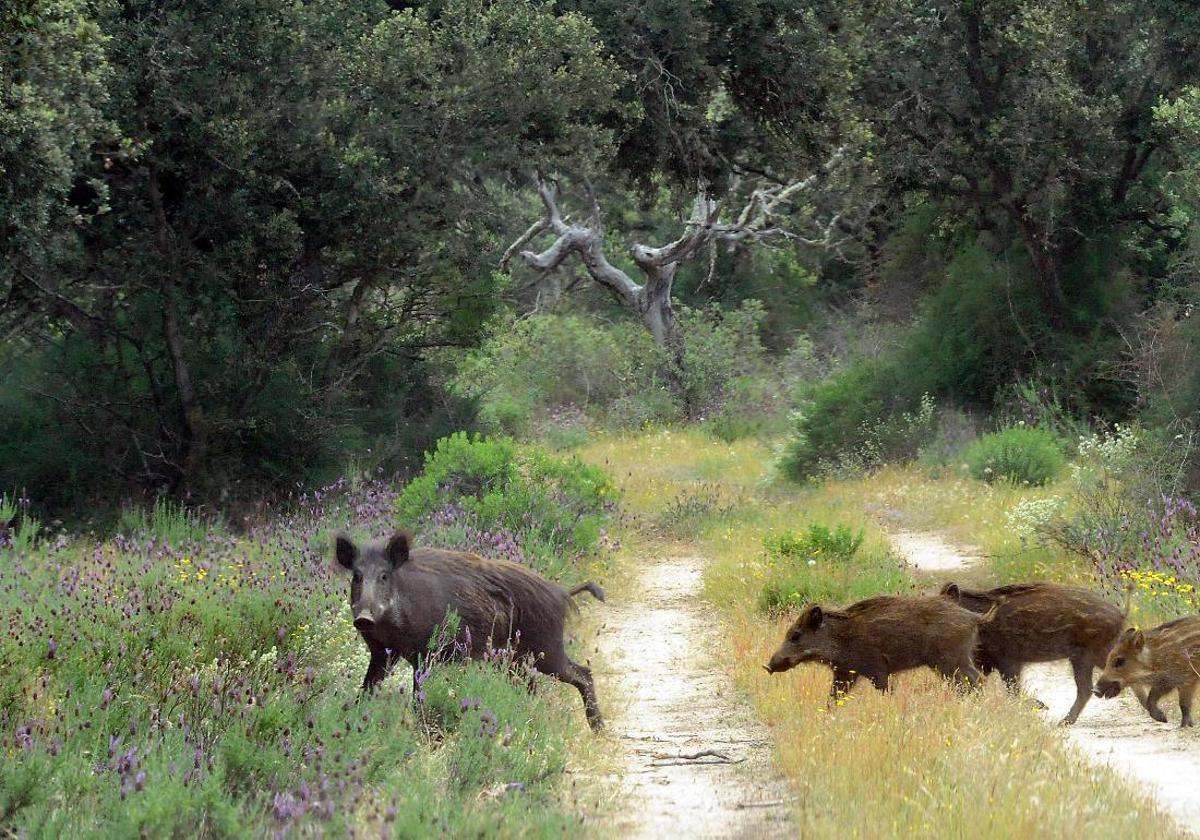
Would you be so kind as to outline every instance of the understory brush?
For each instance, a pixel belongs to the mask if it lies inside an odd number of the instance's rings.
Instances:
[[[785,419],[797,373],[811,354],[811,345],[802,339],[776,364],[769,364],[760,334],[767,310],[752,299],[735,309],[677,307],[677,317],[683,341],[682,366],[676,371],[669,352],[655,342],[643,326],[629,319],[611,323],[587,314],[550,313],[524,318],[496,331],[490,339],[459,362],[453,381],[454,393],[477,402],[481,426],[491,434],[545,438],[554,446],[581,445],[593,429],[635,429],[687,420],[703,421],[713,434],[728,441],[766,432]]]

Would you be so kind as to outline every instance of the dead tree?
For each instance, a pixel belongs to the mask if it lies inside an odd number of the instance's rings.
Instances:
[[[505,270],[515,252],[526,265],[539,272],[550,272],[575,255],[595,282],[613,293],[621,303],[636,312],[657,343],[668,349],[676,365],[675,377],[683,368],[683,339],[672,305],[672,285],[679,266],[708,245],[724,245],[731,248],[784,239],[820,248],[837,247],[841,217],[836,215],[819,227],[817,237],[805,237],[780,225],[780,213],[813,186],[819,176],[815,174],[799,182],[761,186],[753,191],[735,220],[722,223],[720,203],[703,189],[698,192],[681,236],[673,242],[657,247],[635,242],[630,247],[630,255],[645,279],[640,284],[606,258],[600,208],[594,192],[588,187],[589,216],[584,223],[573,223],[559,210],[557,181],[538,177],[538,190],[546,213],[506,250],[500,265]],[[557,237],[549,247],[539,252],[520,249],[545,231]]]

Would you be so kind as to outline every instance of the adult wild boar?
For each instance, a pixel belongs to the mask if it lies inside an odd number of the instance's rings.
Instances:
[[[1109,655],[1104,670],[1097,681],[1095,695],[1105,698],[1115,697],[1126,686],[1149,689],[1144,704],[1152,717],[1159,722],[1167,722],[1167,717],[1158,705],[1160,699],[1173,690],[1177,690],[1181,716],[1181,727],[1193,727],[1192,705],[1200,679],[1200,616],[1191,616],[1174,620],[1145,631],[1130,627],[1121,636]]]
[[[860,676],[869,679],[877,689],[887,691],[891,673],[927,666],[949,679],[964,679],[973,687],[981,679],[972,659],[980,624],[989,619],[964,609],[941,597],[917,596],[878,596],[854,604],[841,610],[823,608],[817,605],[808,606],[790,627],[784,641],[765,667],[769,673],[784,672],[804,662],[822,662],[834,670],[830,702],[850,689]]]
[[[564,648],[563,629],[572,596],[586,590],[603,602],[605,593],[590,581],[569,591],[524,567],[511,562],[489,560],[470,553],[430,548],[411,548],[411,536],[400,531],[386,541],[358,546],[345,534],[335,535],[336,562],[352,572],[350,603],[353,621],[371,653],[362,689],[369,693],[401,657],[414,667],[414,695],[418,658],[427,654],[432,637],[451,610],[460,618],[459,651],[475,659],[495,648],[511,644],[518,659],[529,659],[535,669],[573,686],[581,693],[589,725],[596,731],[604,726],[589,667],[571,661]]]
[[[1103,668],[1107,656],[1124,627],[1128,612],[1128,600],[1124,610],[1107,601],[1098,593],[1085,589],[1041,582],[1006,585],[987,590],[968,589],[951,582],[942,587],[940,594],[967,609],[981,614],[996,609],[994,619],[981,626],[975,661],[983,675],[997,670],[1012,693],[1018,693],[1020,674],[1025,664],[1066,659],[1070,661],[1077,690],[1076,699],[1061,723],[1066,726],[1074,723],[1091,696],[1094,669]]]

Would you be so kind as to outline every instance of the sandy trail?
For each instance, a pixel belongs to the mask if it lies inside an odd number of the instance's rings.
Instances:
[[[1152,795],[1167,813],[1171,814],[1182,828],[1195,835],[1200,827],[1200,730],[1181,730],[1178,726],[1178,708],[1171,694],[1161,704],[1172,722],[1163,725],[1152,720],[1128,691],[1113,700],[1091,700],[1074,726],[1061,728],[1067,741],[1088,760],[1109,765]],[[980,556],[969,548],[957,548],[935,533],[906,531],[892,535],[893,546],[915,569],[931,572],[960,571],[968,569]],[[1075,689],[1069,666],[1065,661],[1028,666],[1023,673],[1023,690],[1048,706],[1044,713],[1048,721],[1057,722],[1074,701]]]
[[[790,821],[788,787],[772,766],[772,738],[719,664],[721,626],[701,597],[702,560],[692,557],[646,558],[627,597],[609,599],[598,641],[604,670],[597,668],[600,697],[619,698],[608,704],[610,732],[620,741],[622,768],[616,779],[622,789],[622,807],[614,822],[614,830],[622,837],[734,837],[763,838],[796,836]],[[678,757],[706,751],[720,753],[692,759]]]

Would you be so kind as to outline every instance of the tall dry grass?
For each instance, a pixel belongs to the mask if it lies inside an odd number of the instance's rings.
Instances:
[[[782,636],[789,616],[764,616],[756,607],[760,590],[779,565],[763,552],[762,537],[771,531],[800,530],[812,522],[862,528],[866,539],[849,567],[812,565],[819,583],[845,603],[863,595],[875,581],[893,582],[899,559],[891,555],[884,525],[944,529],[958,539],[977,542],[994,560],[983,576],[1006,575],[1004,563],[1060,578],[1078,577],[1082,571],[1068,559],[1047,554],[1013,536],[1005,515],[1021,498],[1048,498],[1056,490],[990,486],[952,475],[932,476],[916,468],[887,468],[863,479],[799,487],[773,480],[771,448],[750,440],[728,445],[693,431],[661,430],[636,437],[609,437],[593,441],[580,452],[586,459],[606,465],[623,490],[634,528],[662,529],[675,513],[689,521],[673,533],[707,558],[706,594],[723,616],[731,672],[774,733],[778,765],[795,790],[794,814],[802,837],[817,837],[1110,838],[1182,836],[1176,826],[1149,800],[1111,772],[1082,762],[1036,712],[990,683],[980,694],[964,696],[927,673],[901,674],[892,693],[884,695],[863,684],[841,706],[825,711],[831,673],[819,665],[802,666],[785,675],[766,676],[761,667]],[[902,587],[917,585],[905,572]]]

